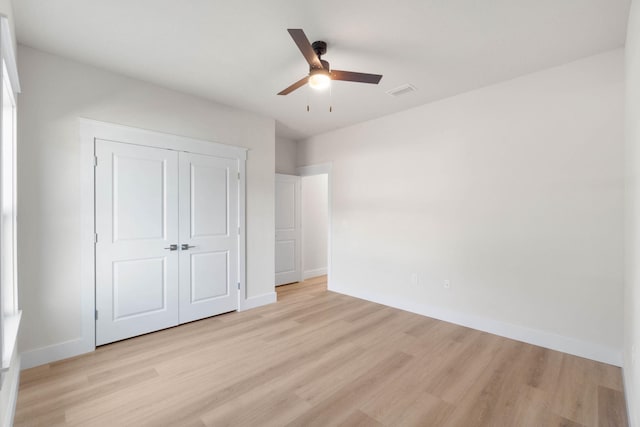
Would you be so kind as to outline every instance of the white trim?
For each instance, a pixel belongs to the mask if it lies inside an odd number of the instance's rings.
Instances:
[[[10,379],[12,383],[0,384],[0,389],[10,386],[8,399],[9,408],[0,408],[0,417],[4,410],[8,409],[6,414],[1,421],[6,425],[12,425],[19,381],[20,363],[20,357],[17,350],[17,340],[22,312],[18,310],[17,267],[17,253],[16,238],[17,228],[16,217],[17,207],[16,188],[17,126],[16,117],[17,113],[16,98],[20,89],[14,45],[11,32],[11,27],[7,16],[0,14],[0,84],[6,84],[4,75],[6,70],[7,83],[11,90],[8,94],[13,108],[12,123],[13,128],[11,145],[12,165],[12,191],[10,195],[13,199],[12,234],[12,238],[13,265],[9,266],[12,270],[12,283],[3,283],[3,286],[13,286],[13,314],[9,316],[0,315],[0,382]],[[1,123],[0,130],[4,129],[5,124]],[[4,304],[0,294],[0,305]]]
[[[3,373],[9,370],[13,354],[16,348],[18,334],[22,313],[21,309],[17,313],[3,318],[3,326],[2,337],[3,341],[2,350],[2,363],[0,367],[0,373]],[[5,344],[9,344],[6,347]]]
[[[331,174],[332,168],[332,163],[322,163],[320,164],[304,166],[296,168],[296,174],[300,176],[308,176],[324,174]]]
[[[93,351],[95,350],[95,217],[95,170],[94,166],[95,140],[100,139],[153,147],[184,151],[233,159],[237,159],[240,173],[238,202],[240,219],[239,252],[239,264],[238,269],[240,285],[238,310],[245,305],[243,301],[246,297],[246,265],[244,257],[246,253],[246,220],[244,216],[246,211],[246,167],[247,149],[213,142],[88,119],[79,118],[78,122],[81,153],[81,236],[82,320],[82,336],[76,339],[25,352],[23,362],[24,366],[31,367]]]
[[[22,365],[22,369],[27,369],[83,354],[94,351],[95,345],[88,347],[83,337],[75,339],[27,351],[21,353]]]
[[[14,44],[11,35],[10,25],[7,17],[3,15],[0,15],[0,28],[1,26],[0,40],[2,57],[5,61],[8,74],[15,97],[15,95],[21,92],[21,89],[18,74],[15,52],[14,51]]]
[[[327,268],[317,268],[319,269],[305,270],[303,273],[303,280],[324,275],[328,274],[327,273]]]
[[[301,176],[310,176],[314,175],[327,174],[327,195],[328,199],[327,203],[328,219],[328,229],[327,252],[327,265],[325,274],[327,275],[327,284],[330,288],[332,280],[332,267],[332,233],[333,227],[332,212],[333,214],[332,205],[333,182],[332,171],[332,163],[322,163],[320,164],[304,166],[296,168],[297,175]],[[303,279],[306,279],[303,272]]]
[[[81,158],[81,207],[80,211],[81,245],[81,338],[44,347],[24,353],[23,364],[31,367],[57,360],[93,351],[95,350],[95,200],[95,169],[93,165],[95,150],[94,144],[95,140],[93,127],[79,122]]]
[[[238,201],[239,205],[238,208],[240,232],[238,237],[239,241],[239,255],[238,276],[238,280],[240,283],[240,290],[238,294],[238,311],[241,311],[245,300],[247,299],[246,274],[246,159],[238,159],[238,169],[241,177],[238,181]]]
[[[11,384],[3,383],[1,387],[10,386],[7,402],[8,403],[7,408],[0,408],[6,411],[1,425],[4,427],[12,427],[15,416],[15,411],[17,402],[20,379],[21,361],[21,357],[16,351],[15,358],[15,371],[8,374],[4,373],[10,378],[3,378],[4,381],[11,380]],[[0,416],[2,415],[2,411],[0,411]]]
[[[483,317],[462,313],[434,306],[378,293],[353,289],[332,283],[329,287],[331,291],[370,301],[463,326],[558,351],[617,366],[622,366],[622,355],[620,349],[614,348],[530,328]]]
[[[156,131],[82,118],[78,119],[83,135],[90,134],[93,138],[113,141],[164,149],[174,150],[179,147],[179,151],[183,151],[233,159],[246,160],[248,148],[234,146]]]
[[[274,303],[277,302],[277,292],[271,292],[269,293],[260,295],[248,298],[245,299],[240,306],[239,311],[243,311]]]
[[[630,365],[629,360],[625,360],[625,364],[622,368],[622,372],[623,388],[625,399],[626,407],[625,405],[626,410],[628,423],[630,427],[640,427],[640,419],[636,419],[636,413],[638,410],[636,402],[634,390],[632,384],[632,379],[629,381],[627,381],[626,371],[625,366]]]

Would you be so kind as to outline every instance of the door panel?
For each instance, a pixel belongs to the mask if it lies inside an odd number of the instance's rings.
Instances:
[[[218,236],[225,236],[229,235],[228,212],[228,191],[229,185],[228,178],[229,170],[225,167],[207,167],[200,164],[190,163],[190,217],[191,224],[190,233],[190,238],[200,238]]]
[[[276,226],[275,233],[275,284],[278,285],[301,281],[301,249],[300,186],[300,177],[290,175],[276,174],[275,193],[275,222]]]
[[[229,255],[228,251],[222,251],[220,252],[198,253],[190,253],[191,267],[191,292],[190,299],[191,303],[203,301],[218,297],[224,297],[228,292]]]
[[[276,225],[276,229],[282,231],[293,231],[296,227],[296,212],[297,196],[299,193],[299,177],[281,175],[276,177],[276,187],[275,191],[276,199],[276,214],[275,219]]]
[[[238,160],[220,158],[190,153],[180,153],[180,216],[182,220],[180,224],[180,324],[238,309]]]
[[[115,241],[146,239],[164,239],[166,229],[164,205],[166,201],[164,197],[165,185],[165,169],[166,159],[162,158],[149,159],[113,154],[113,203],[114,221],[113,232]]]
[[[98,312],[96,323],[96,344],[100,345],[165,328],[178,324],[178,276],[179,252],[165,249],[178,242],[178,154],[173,151],[107,141],[97,140],[95,146],[98,163],[96,170],[96,229],[98,240],[96,244],[96,308]]]
[[[276,241],[276,246],[275,250],[276,254],[276,262],[275,271],[279,273],[288,273],[295,272],[296,267],[295,262],[296,261],[295,256],[296,244],[295,240],[288,240],[284,241]]]
[[[119,320],[129,317],[160,311],[166,309],[166,303],[165,258],[154,258],[153,259],[118,261],[114,262],[113,281],[113,320]]]

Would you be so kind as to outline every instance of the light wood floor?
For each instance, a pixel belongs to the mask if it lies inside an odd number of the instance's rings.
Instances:
[[[245,312],[227,314],[98,348],[94,353],[23,371],[14,425],[135,426],[315,426],[338,425],[361,426],[617,426],[626,426],[621,369],[326,291],[325,277],[278,288],[278,303]]]

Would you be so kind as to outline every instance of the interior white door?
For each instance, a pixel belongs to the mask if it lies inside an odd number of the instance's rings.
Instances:
[[[300,281],[301,277],[301,217],[300,176],[276,174],[275,183],[275,285],[280,285]]]
[[[97,234],[96,253],[96,345],[103,344],[173,326],[178,324],[178,282],[179,278],[178,223],[178,152],[169,150],[98,140],[95,145],[97,160],[95,181],[96,191],[96,230]]]
[[[238,309],[238,243],[239,234],[238,211],[238,164],[237,160],[190,153],[179,153],[180,185],[180,324]]]

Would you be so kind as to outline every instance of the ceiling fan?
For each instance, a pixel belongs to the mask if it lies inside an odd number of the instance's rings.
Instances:
[[[287,95],[307,83],[313,88],[318,89],[323,89],[329,86],[331,80],[336,80],[356,82],[378,84],[383,75],[336,70],[331,70],[329,62],[320,58],[325,54],[327,49],[327,44],[323,41],[315,41],[312,45],[302,29],[288,29],[289,33],[310,66],[309,75],[301,79],[277,94],[280,95]]]

